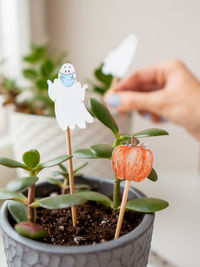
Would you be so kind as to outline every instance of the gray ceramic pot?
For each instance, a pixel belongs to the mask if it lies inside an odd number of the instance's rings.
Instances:
[[[0,219],[5,253],[7,261],[8,267],[60,267],[144,267],[147,265],[153,228],[154,214],[145,214],[143,221],[139,226],[128,234],[117,239],[117,240],[95,245],[74,247],[68,247],[51,245],[28,239],[17,234],[10,224],[7,206],[7,202],[5,202],[1,210]],[[110,195],[112,191],[112,180],[81,177],[76,179],[76,183],[84,183],[89,184],[100,192]],[[55,186],[44,183],[42,183],[37,186],[37,197],[46,195],[54,190]],[[139,198],[144,196],[142,193],[132,188],[129,193],[129,198],[137,197]],[[123,185],[121,189],[123,192]]]

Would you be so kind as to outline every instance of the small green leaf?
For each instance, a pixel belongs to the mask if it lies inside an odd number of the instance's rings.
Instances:
[[[94,154],[92,150],[88,149],[79,149],[78,151],[77,149],[74,153],[74,155],[80,158],[89,159],[93,159],[100,158],[95,154]]]
[[[30,53],[23,58],[23,60],[29,63],[35,63],[39,61],[41,61],[41,60],[45,55],[46,54],[48,49],[47,45],[43,45],[41,46],[34,44],[32,44],[31,47],[31,53]]]
[[[91,186],[84,184],[75,184],[74,186],[76,191],[79,192],[77,191],[86,190],[91,190]]]
[[[157,211],[159,211],[168,207],[169,203],[164,200],[159,199],[155,198],[140,198],[138,199],[134,199],[127,202],[126,207],[129,210],[131,210],[144,213],[153,213]]]
[[[162,129],[158,128],[150,128],[152,129],[148,129],[134,133],[133,135],[138,138],[150,137],[155,136],[169,135],[170,134],[166,131]]]
[[[147,178],[152,181],[155,182],[159,179],[158,178],[156,171],[152,168],[152,169],[148,177]]]
[[[27,177],[19,178],[15,179],[8,183],[6,188],[7,188],[8,191],[13,192],[18,192],[23,190],[34,184],[38,181],[38,178],[35,176],[29,176],[31,177]]]
[[[4,188],[0,189],[0,200],[14,200],[24,203],[26,203],[27,198],[21,193],[11,192],[6,189],[2,189]]]
[[[32,69],[24,69],[23,71],[23,75],[28,79],[33,80],[31,79],[36,79],[38,74],[37,74],[36,70]]]
[[[7,158],[0,158],[0,165],[1,165],[12,168],[21,168],[27,170],[27,167],[23,164],[17,161]]]
[[[46,58],[42,64],[41,69],[41,73],[44,78],[48,78],[53,70],[54,66],[53,67],[53,63],[51,59],[47,58],[47,60]]]
[[[80,195],[76,195],[78,194],[76,192],[75,194],[61,195],[50,197],[44,198],[36,202],[36,206],[37,205],[44,208],[51,209],[57,209],[66,208],[72,206],[84,204],[86,202],[86,198]]]
[[[47,182],[51,184],[55,184],[61,187],[62,187],[63,184],[62,181],[58,180],[60,179],[52,178],[47,178]]]
[[[112,202],[110,198],[105,195],[102,194],[97,192],[91,191],[81,191],[83,192],[78,192],[77,194],[82,196],[88,200],[91,201],[97,202],[106,206],[112,207]]]
[[[108,87],[110,87],[110,86],[112,82],[113,76],[111,74],[107,75],[102,72],[103,64],[101,64],[100,67],[95,70],[94,74],[97,79]]]
[[[40,79],[35,82],[35,83],[37,87],[40,91],[44,91],[48,89],[48,85],[46,79]]]
[[[58,165],[63,162],[73,157],[71,156],[73,155],[66,155],[58,157],[55,158],[40,164],[34,168],[35,171],[45,169],[43,168],[48,168]]]
[[[73,174],[77,174],[79,171],[80,170],[89,164],[88,163],[87,161],[86,163],[85,163],[73,170]]]
[[[39,240],[42,239],[48,235],[48,232],[39,225],[37,224],[25,222],[21,222],[15,225],[15,227],[16,232],[17,232],[21,235],[27,237],[31,239]]]
[[[111,158],[112,156],[113,147],[107,144],[97,144],[99,145],[95,145],[91,146],[91,150],[100,158]]]
[[[59,164],[59,168],[64,172],[68,173],[68,171],[66,167],[62,164]]]
[[[27,207],[23,204],[19,202],[15,201],[9,201],[8,205],[8,209],[13,218],[16,222],[20,222],[27,221]]]
[[[40,160],[40,153],[36,150],[31,150],[29,151],[28,151],[24,153],[22,158],[24,163],[25,163],[25,165],[32,169],[33,168],[39,164]]]
[[[112,131],[115,137],[118,137],[118,128],[117,124],[111,114],[107,107],[104,105],[99,101],[96,99],[92,98],[90,99],[89,100],[89,107],[92,114],[101,122]]]

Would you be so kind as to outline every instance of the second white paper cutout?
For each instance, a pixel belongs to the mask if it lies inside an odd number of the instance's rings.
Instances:
[[[116,77],[122,79],[124,76],[135,54],[137,46],[138,41],[136,36],[132,34],[128,36],[119,44],[117,48],[111,51],[104,60],[103,63],[104,64],[102,69],[103,73],[107,75],[110,74],[114,77]]]
[[[74,129],[76,125],[82,129],[86,128],[86,122],[91,123],[93,122],[93,118],[90,114],[85,107],[84,102],[85,96],[85,92],[88,87],[85,83],[82,88],[80,82],[76,78],[75,67],[71,64],[67,63],[62,65],[58,75],[58,78],[54,79],[53,83],[49,80],[47,81],[48,85],[48,92],[49,96],[55,103],[55,111],[56,117],[58,124],[63,131],[66,131],[69,126],[70,129]]]

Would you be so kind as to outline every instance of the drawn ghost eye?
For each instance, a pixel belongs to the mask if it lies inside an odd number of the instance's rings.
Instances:
[[[70,71],[71,70],[68,70],[68,74]]]

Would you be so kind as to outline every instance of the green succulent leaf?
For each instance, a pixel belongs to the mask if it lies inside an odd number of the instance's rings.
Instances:
[[[105,195],[102,194],[97,192],[91,191],[81,191],[83,192],[78,192],[77,194],[82,196],[88,200],[91,201],[97,202],[106,206],[112,207],[112,202],[110,198]]]
[[[93,85],[93,88],[94,92],[95,92],[101,95],[102,96],[106,93],[107,89],[108,88],[102,87],[98,87],[100,86]]]
[[[27,167],[23,164],[17,161],[7,158],[0,158],[0,165],[1,165],[12,168],[21,168],[27,170]]]
[[[41,74],[42,74],[44,78],[48,78],[52,71],[53,71],[54,67],[53,62],[52,63],[51,59],[47,58],[47,60],[46,58],[42,64],[41,69]]]
[[[44,198],[35,202],[36,206],[35,204],[36,208],[37,206],[49,209],[58,209],[65,208],[69,207],[83,204],[86,202],[86,198],[80,195],[76,195],[78,194],[76,192],[75,194],[61,195],[50,197]],[[34,206],[34,202],[33,205],[31,206]]]
[[[137,132],[132,135],[138,138],[142,138],[156,136],[168,135],[170,134],[166,131],[162,129],[158,128],[150,128],[152,129],[148,129]]]
[[[151,168],[153,169],[151,171],[147,178],[152,181],[155,182],[158,180],[158,177],[156,172],[155,169]]]
[[[107,144],[99,144],[91,146],[91,149],[96,155],[97,156],[100,158],[111,158],[112,156],[113,147]]]
[[[1,190],[0,188],[0,200],[14,200],[24,203],[26,203],[27,199],[22,193],[11,192],[6,189],[2,188]]]
[[[24,69],[23,72],[24,77],[26,77],[28,79],[32,80],[37,78],[38,74],[36,70],[32,69]]]
[[[89,107],[92,114],[101,122],[112,131],[115,137],[118,137],[118,128],[117,124],[114,119],[110,112],[106,106],[96,99],[92,98],[90,98],[89,101]]]
[[[31,53],[30,53],[23,58],[24,61],[30,63],[35,63],[41,60],[47,52],[47,48],[48,49],[46,45],[39,46],[39,45],[32,43],[31,46]]]
[[[86,163],[85,163],[73,170],[73,174],[75,175],[76,174],[82,169],[89,164],[88,163],[87,161]]]
[[[76,150],[74,153],[74,155],[80,158],[89,159],[94,159],[99,158],[92,150],[88,149],[78,149],[80,150]]]
[[[165,200],[154,198],[140,198],[138,199],[134,199],[127,202],[126,207],[127,210],[131,210],[144,213],[153,213],[161,210],[167,208],[169,204]]]
[[[60,164],[65,161],[73,157],[71,156],[73,155],[66,155],[58,157],[55,158],[40,164],[33,169],[36,171],[41,170],[45,168],[49,168]]]
[[[35,176],[29,176],[31,177],[27,177],[19,178],[15,179],[8,183],[6,188],[7,188],[8,191],[13,192],[18,192],[23,190],[34,184],[38,181],[38,178]]]
[[[33,168],[37,166],[39,164],[40,160],[40,153],[36,150],[32,150],[28,151],[24,153],[22,158],[24,163],[25,163],[25,165],[32,169]]]
[[[37,87],[40,91],[46,91],[48,89],[48,85],[46,79],[40,79],[35,82],[35,83]],[[43,100],[47,101],[46,100],[43,95]]]
[[[61,188],[63,184],[61,180],[54,178],[47,178],[47,182],[51,184],[54,184],[60,186]]]
[[[75,184],[74,187],[76,192],[83,190],[91,190],[91,186],[90,186],[86,184]]]
[[[102,72],[102,70],[103,64],[101,64],[99,68],[97,68],[94,72],[95,77],[102,83],[106,85],[107,87],[111,87],[110,86],[112,82],[113,76],[111,74],[107,75]]]
[[[68,171],[66,167],[62,164],[59,164],[59,168],[64,172],[68,173]]]
[[[37,224],[25,222],[20,222],[15,225],[15,230],[21,235],[27,237],[31,239],[39,240],[42,239],[48,235],[48,232],[39,225]]]
[[[8,204],[8,209],[10,213],[13,218],[17,223],[25,221],[27,221],[27,207],[23,204],[19,202],[15,201],[11,201],[11,199]]]

